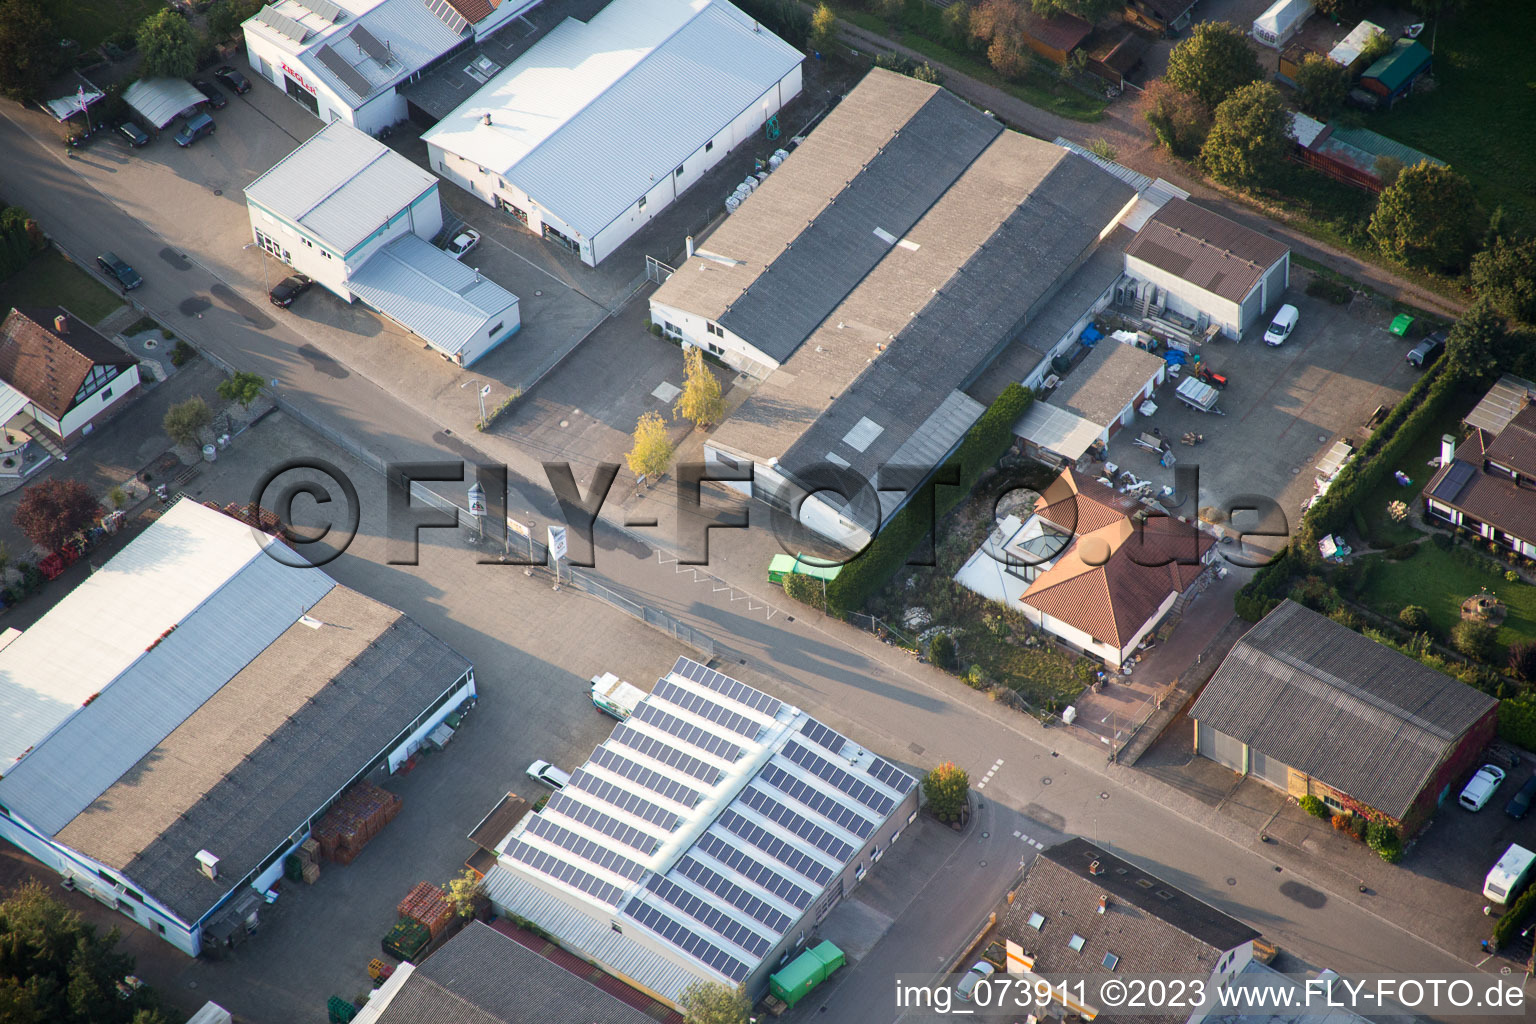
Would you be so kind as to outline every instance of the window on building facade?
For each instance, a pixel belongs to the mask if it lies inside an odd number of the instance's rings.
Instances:
[[[726,350],[722,347],[712,342],[707,342],[707,350],[716,355],[724,355]]]
[[[684,166],[679,166],[674,173],[675,177],[681,177],[684,172]]]
[[[638,201],[637,206],[637,211],[642,213],[645,211],[647,204],[647,198],[642,196]]]
[[[707,153],[711,151],[713,147],[713,140],[709,140],[705,145],[704,150]]]
[[[707,333],[721,337],[725,336],[724,335],[723,329],[716,324],[711,322],[706,322],[706,327]]]

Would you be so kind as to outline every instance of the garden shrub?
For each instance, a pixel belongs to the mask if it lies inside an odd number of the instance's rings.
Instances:
[[[1519,897],[1494,924],[1491,943],[1497,948],[1504,948],[1515,940],[1523,926],[1536,912],[1536,888],[1531,888]]]
[[[1301,808],[1309,814],[1318,818],[1326,818],[1330,816],[1330,812],[1323,800],[1316,796],[1308,794],[1301,797],[1298,802]]]
[[[1366,837],[1367,845],[1388,863],[1399,863],[1403,854],[1401,837],[1395,826],[1386,821],[1374,820],[1367,826]]]
[[[1454,537],[1448,533],[1437,531],[1430,535],[1431,542],[1441,551],[1448,551],[1454,546]]]
[[[1415,543],[1405,543],[1396,546],[1387,551],[1386,557],[1393,561],[1403,561],[1411,558],[1418,552],[1418,545]]]
[[[821,581],[800,573],[789,573],[784,577],[783,588],[786,595],[792,599],[819,609],[823,603],[823,587]]]
[[[922,783],[923,793],[928,803],[930,811],[942,822],[959,820],[968,798],[969,786],[968,774],[952,762],[947,761],[938,765],[925,776]]]
[[[1427,609],[1418,605],[1407,605],[1401,609],[1398,615],[1399,622],[1406,628],[1416,633],[1428,633],[1432,627],[1431,620]]]
[[[1526,749],[1536,749],[1536,697],[1529,693],[1501,701],[1497,709],[1499,738]]]
[[[1363,622],[1359,616],[1346,607],[1340,607],[1329,613],[1329,618],[1333,621],[1356,633],[1362,628]]]
[[[1250,622],[1257,622],[1281,602],[1290,590],[1293,577],[1299,570],[1299,559],[1291,549],[1286,549],[1274,560],[1257,571],[1251,580],[1239,590],[1235,598],[1235,609],[1238,615]]]
[[[1372,543],[1372,532],[1362,509],[1357,506],[1349,510],[1351,522],[1357,534],[1367,543]]]
[[[1466,620],[1457,623],[1452,631],[1451,640],[1454,647],[1461,653],[1479,662],[1490,662],[1496,660],[1502,649],[1496,639],[1496,631],[1486,623]]]
[[[945,670],[951,670],[955,667],[957,655],[956,646],[952,637],[945,633],[937,633],[929,640],[929,656],[931,663]]]
[[[1354,832],[1353,815],[1344,811],[1343,813],[1334,813],[1331,817],[1331,825],[1337,831],[1353,835]]]
[[[967,670],[964,676],[965,682],[970,686],[977,689],[985,688],[986,682],[985,673],[981,665],[977,664],[972,664]]]
[[[1352,825],[1355,838],[1363,843],[1366,839],[1369,825],[1369,819],[1361,815],[1352,815]]]
[[[195,358],[197,354],[195,349],[183,340],[177,339],[169,359],[174,367],[179,368]]]

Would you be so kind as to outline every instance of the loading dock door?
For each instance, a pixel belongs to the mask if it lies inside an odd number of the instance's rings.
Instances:
[[[1275,758],[1268,756],[1257,750],[1251,750],[1252,774],[1260,778],[1284,792],[1288,790],[1289,780],[1289,770],[1287,765]]]
[[[1244,772],[1243,744],[1238,740],[1203,724],[1199,728],[1198,750],[1199,754],[1240,773]]]

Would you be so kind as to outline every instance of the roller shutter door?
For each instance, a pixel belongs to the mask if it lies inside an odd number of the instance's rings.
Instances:
[[[1243,744],[1238,740],[1202,724],[1198,731],[1198,750],[1199,754],[1240,773],[1244,771]]]
[[[1266,755],[1254,748],[1251,752],[1252,768],[1252,774],[1257,776],[1283,791],[1288,789],[1289,770],[1287,765],[1277,759]]]

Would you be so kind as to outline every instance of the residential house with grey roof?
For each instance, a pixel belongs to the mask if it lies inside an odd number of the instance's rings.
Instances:
[[[476,689],[471,665],[406,615],[334,582],[318,568],[304,567],[281,541],[217,510],[183,498],[35,623],[0,640],[0,834],[82,891],[193,956],[255,929],[263,893],[283,874],[283,859],[308,837],[312,823],[353,783],[383,765],[394,772]]]
[[[1333,809],[1387,819],[1409,834],[1418,831],[1496,735],[1498,700],[1288,599],[1242,636],[1188,712],[1195,721],[1195,752],[1296,797],[1317,796]]]
[[[1422,492],[1429,519],[1470,531],[1523,557],[1536,559],[1536,383],[1507,374],[1492,387],[1465,420],[1470,432],[1458,445],[1453,435],[1442,436],[1440,467]]]

